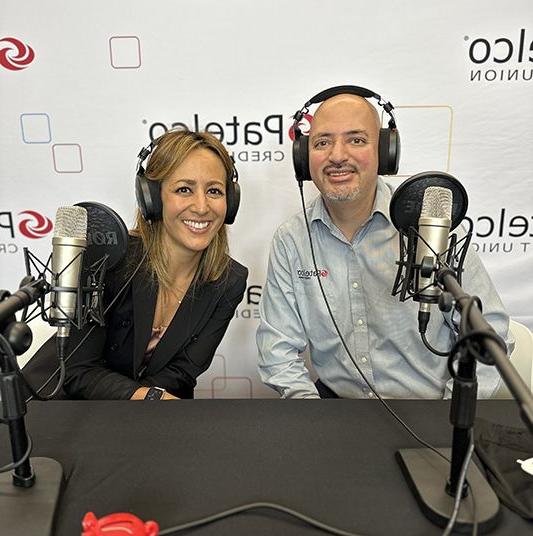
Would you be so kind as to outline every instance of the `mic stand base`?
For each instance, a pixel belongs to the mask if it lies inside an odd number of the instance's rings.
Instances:
[[[55,460],[48,458],[36,457],[31,459],[31,464],[35,471],[36,477],[35,484],[29,488],[20,487],[13,485],[13,473],[0,473],[0,520],[2,536],[52,536],[54,516],[61,485],[63,472],[60,464]]]
[[[429,449],[422,448],[418,449],[401,449],[395,454],[409,486],[425,516],[435,524],[445,528],[452,514],[455,499],[445,491],[450,469],[449,463]],[[500,511],[499,500],[476,465],[471,461],[466,475],[470,486],[468,496],[462,499],[453,532],[468,533],[472,531],[474,521],[471,494],[475,500],[475,515],[478,527],[478,533],[483,534],[489,532],[498,524]],[[450,460],[451,458],[451,449],[436,449]]]

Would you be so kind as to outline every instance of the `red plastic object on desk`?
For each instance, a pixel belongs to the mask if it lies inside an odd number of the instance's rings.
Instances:
[[[124,536],[128,535],[135,536],[158,536],[159,532],[159,527],[157,523],[153,521],[144,522],[133,514],[125,513],[116,513],[105,516],[98,520],[93,512],[88,512],[84,517],[82,523],[83,531],[81,536]]]

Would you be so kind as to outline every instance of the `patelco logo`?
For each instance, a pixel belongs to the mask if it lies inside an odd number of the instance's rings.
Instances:
[[[326,269],[311,270],[303,269],[298,269],[297,274],[300,279],[310,279],[313,277],[321,277],[325,278],[329,275],[329,271]]]
[[[505,35],[489,36],[463,36],[468,48],[468,58],[475,68],[470,68],[470,82],[500,82],[529,81],[533,79],[532,57],[533,45],[531,34],[527,32],[525,27],[517,31]]]
[[[526,213],[518,214],[502,206],[497,214],[495,210],[492,214],[483,214],[473,218],[465,216],[462,224],[468,232],[472,232],[472,241],[471,246],[475,251],[485,253],[506,253],[517,252],[526,253],[531,250],[533,234],[533,215]]]
[[[35,239],[44,237],[52,230],[53,226],[52,221],[48,218],[35,211],[27,210],[18,214],[23,215],[28,215],[29,217],[20,221],[19,226],[19,230],[24,237]]]
[[[237,162],[282,162],[285,158],[283,147],[288,135],[291,140],[295,140],[293,129],[288,127],[285,117],[281,114],[272,114],[256,117],[255,120],[246,121],[236,114],[231,114],[229,120],[207,118],[201,113],[192,113],[192,120],[189,124],[186,117],[178,121],[166,122],[157,121],[150,123],[147,119],[143,119],[142,124],[148,125],[148,134],[152,141],[171,129],[189,129],[196,132],[205,131],[216,137],[227,146],[229,152]],[[312,116],[306,114],[306,121],[310,120]]]
[[[16,71],[24,69],[34,60],[35,56],[34,50],[28,45],[13,37],[5,37],[0,40],[0,65],[9,70]]]

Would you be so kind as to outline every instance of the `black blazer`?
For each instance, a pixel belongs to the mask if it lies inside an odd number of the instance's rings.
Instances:
[[[218,281],[191,287],[162,338],[157,345],[147,365],[143,366],[144,353],[150,339],[158,289],[142,266],[106,317],[106,327],[97,327],[68,361],[64,389],[70,398],[97,399],[129,399],[140,386],[158,386],[181,398],[192,398],[197,376],[206,370],[211,364],[214,354],[245,291],[248,269],[231,259],[228,269]],[[106,304],[115,297],[133,270],[131,266],[141,259],[140,240],[131,237],[124,267],[109,273],[106,279]],[[89,327],[79,330],[72,330],[69,345],[69,353],[86,334]]]

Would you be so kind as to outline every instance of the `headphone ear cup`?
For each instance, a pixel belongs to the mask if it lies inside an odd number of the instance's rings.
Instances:
[[[298,181],[302,181],[306,180],[308,181],[312,180],[309,170],[309,148],[308,144],[309,140],[308,136],[300,135],[293,141],[293,164],[295,171],[295,176]]]
[[[378,175],[393,175],[397,174],[399,168],[400,154],[400,137],[397,129],[385,128],[381,128],[380,130],[378,151],[379,153],[379,158]]]
[[[138,207],[143,217],[147,221],[155,221],[161,219],[162,215],[162,204],[160,188],[162,182],[147,179],[142,171],[136,175],[135,184],[135,190]]]
[[[391,130],[391,145],[394,149],[393,148],[394,155],[392,161],[391,174],[397,174],[399,170],[400,161],[401,153],[401,145],[399,132],[397,128]]]
[[[226,195],[226,199],[227,207],[226,216],[224,222],[225,224],[229,225],[234,223],[239,207],[241,194],[240,190],[240,186],[238,182],[234,180],[230,180],[228,185]]]

